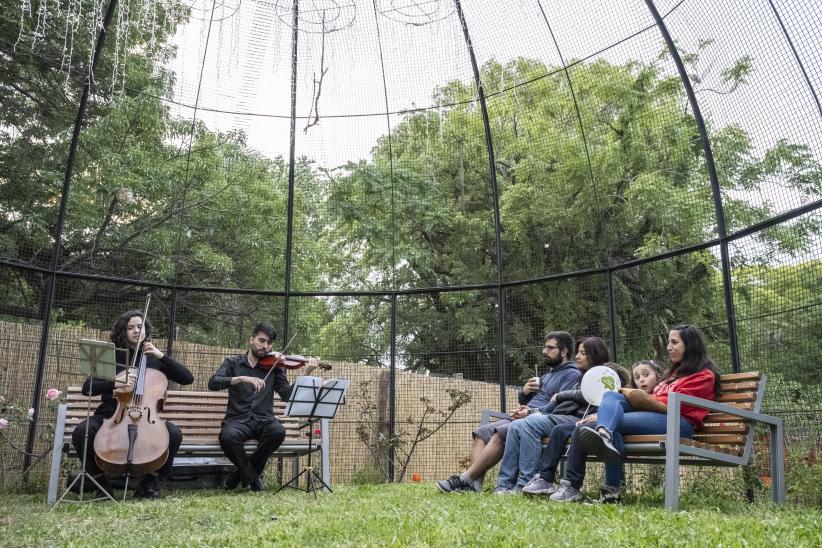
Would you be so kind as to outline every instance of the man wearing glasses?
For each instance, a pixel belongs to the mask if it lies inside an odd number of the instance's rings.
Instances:
[[[469,457],[470,467],[461,475],[455,475],[437,482],[437,487],[442,493],[461,492],[480,492],[485,473],[501,460],[504,450],[508,428],[512,421],[523,418],[534,409],[541,408],[543,413],[550,413],[556,403],[550,400],[556,393],[577,388],[581,380],[581,373],[571,359],[574,345],[572,335],[563,331],[548,332],[544,339],[543,354],[550,370],[539,378],[535,377],[529,380],[522,388],[518,396],[519,407],[506,418],[480,426],[472,432],[473,442]]]

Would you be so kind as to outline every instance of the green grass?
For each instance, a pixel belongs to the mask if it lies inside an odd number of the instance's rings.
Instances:
[[[613,506],[551,503],[522,496],[466,495],[442,495],[430,484],[337,486],[334,493],[315,496],[297,491],[252,493],[205,491],[167,492],[162,500],[146,502],[62,504],[50,510],[42,495],[0,494],[0,546],[92,545],[97,546],[463,546],[762,546],[822,546],[822,512],[819,508],[777,507],[768,504],[725,501],[718,505],[686,495],[679,513],[665,512],[659,498],[634,499],[632,503]]]

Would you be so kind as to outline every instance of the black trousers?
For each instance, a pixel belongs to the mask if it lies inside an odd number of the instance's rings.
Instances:
[[[86,460],[86,471],[92,475],[98,475],[103,472],[96,464],[94,449],[94,440],[97,433],[103,425],[104,417],[95,415],[81,423],[76,427],[72,434],[72,444],[82,464],[85,434],[87,429],[89,435],[88,444],[88,452]],[[166,425],[169,435],[169,454],[168,458],[162,467],[157,470],[157,474],[162,477],[167,477],[172,469],[174,459],[182,442],[183,436],[179,428],[172,422],[166,420]]]
[[[221,447],[226,456],[237,468],[244,483],[249,484],[261,475],[265,467],[269,457],[282,443],[285,437],[285,429],[278,419],[273,418],[260,420],[254,419],[232,420],[223,423],[219,437]],[[244,448],[244,443],[250,439],[256,439],[258,444],[254,453],[248,458]]]

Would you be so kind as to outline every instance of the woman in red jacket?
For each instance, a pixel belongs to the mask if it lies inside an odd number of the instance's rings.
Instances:
[[[580,490],[585,476],[585,463],[588,452],[600,456],[606,461],[621,458],[624,448],[622,435],[656,435],[665,434],[667,429],[667,403],[670,392],[682,393],[705,399],[713,399],[719,388],[718,375],[715,365],[708,355],[702,334],[696,327],[689,325],[679,325],[669,330],[667,348],[670,366],[663,379],[655,388],[647,406],[656,411],[637,411],[624,395],[617,392],[606,392],[598,411],[596,426],[582,425],[575,432],[569,453],[565,476],[558,491],[551,496],[551,500],[564,502],[581,500]],[[702,426],[708,410],[685,404],[681,406],[680,429],[682,437],[692,438],[696,429]]]

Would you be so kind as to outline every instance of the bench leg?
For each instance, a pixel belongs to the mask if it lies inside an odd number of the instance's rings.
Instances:
[[[770,442],[771,464],[772,497],[775,504],[784,504],[785,500],[785,469],[784,464],[785,460],[783,439],[784,433],[781,419],[776,425],[770,425]]]
[[[678,510],[679,484],[680,426],[680,406],[677,398],[673,398],[674,405],[670,400],[667,416],[666,449],[665,479],[664,484],[665,508],[670,511],[674,511]]]
[[[52,460],[49,483],[47,498],[47,503],[52,506],[56,502],[64,440],[65,428],[65,420],[67,412],[67,408],[66,404],[61,404],[58,409],[54,437],[54,443],[52,453]]]
[[[330,445],[329,436],[329,419],[322,419],[321,422],[321,477],[326,486],[330,487],[331,483],[330,472],[330,466],[329,449]]]

